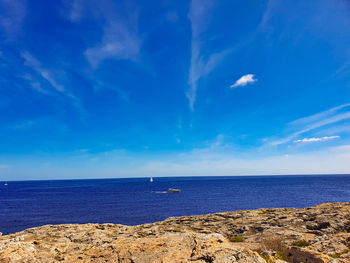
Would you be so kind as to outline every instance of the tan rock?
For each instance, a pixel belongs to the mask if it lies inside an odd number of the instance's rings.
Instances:
[[[199,216],[189,216],[174,218],[169,218],[161,222],[136,226],[127,226],[110,224],[54,225],[49,225],[30,229],[17,233],[0,237],[0,263],[29,262],[49,263],[54,262],[123,262],[143,263],[200,262],[225,263],[229,262],[248,263],[266,263],[264,257],[275,263],[282,263],[284,259],[293,262],[323,263],[325,262],[350,263],[350,203],[328,203],[309,208],[301,209],[286,208],[280,209],[262,209],[211,214]]]

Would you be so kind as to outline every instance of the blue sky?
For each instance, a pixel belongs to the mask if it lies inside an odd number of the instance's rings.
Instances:
[[[0,180],[84,178],[161,176],[344,173],[350,173],[350,3],[344,0],[296,1],[288,0],[211,1],[207,0],[173,1],[52,0],[49,4],[42,0],[0,0]]]

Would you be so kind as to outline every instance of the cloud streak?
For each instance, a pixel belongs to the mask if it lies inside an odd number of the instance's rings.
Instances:
[[[340,138],[340,136],[326,136],[317,138],[316,137],[310,138],[306,138],[298,140],[293,141],[296,143],[304,143],[313,142],[328,141]]]
[[[289,125],[292,126],[304,125],[324,119],[332,115],[338,111],[348,107],[350,107],[350,103],[346,103],[332,108],[328,110],[318,113],[313,115],[298,119],[290,123]]]
[[[189,101],[190,109],[193,111],[197,93],[198,85],[198,81],[203,77],[209,74],[217,65],[221,63],[224,58],[232,49],[227,49],[209,54],[203,54],[203,46],[204,40],[203,34],[207,26],[209,19],[210,11],[213,7],[213,2],[207,0],[203,1],[197,0],[193,0],[191,3],[190,10],[188,16],[191,23],[192,34],[191,43],[191,60],[189,72],[189,79],[188,81],[190,88],[186,93],[186,97],[187,97]]]
[[[282,138],[268,142],[271,146],[276,146],[287,143],[291,141],[297,137],[303,134],[314,130],[320,128],[336,123],[350,119],[350,111],[340,112],[340,111],[350,107],[350,103],[346,103],[322,112],[303,118],[290,122],[286,131],[297,130]]]
[[[60,73],[65,74],[65,72],[61,70],[59,72],[50,70],[43,67],[39,60],[38,60],[28,52],[22,52],[21,55],[24,60],[24,65],[29,67],[41,77],[45,81],[50,84],[51,87],[60,94],[64,96],[69,100],[75,108],[80,114],[83,120],[86,116],[85,108],[82,105],[80,98],[77,97],[68,90],[60,83],[54,78],[55,73]],[[48,89],[44,89],[40,82],[33,80],[32,76],[27,73],[23,75],[23,79],[29,81],[32,88],[33,89],[40,93],[49,95],[53,95]]]
[[[232,85],[231,84],[230,88],[236,88],[241,86],[245,86],[249,84],[255,83],[258,80],[254,78],[256,76],[253,74],[247,74],[245,75],[244,75],[240,78]]]
[[[63,86],[58,83],[57,82],[53,76],[53,74],[49,71],[41,66],[41,63],[29,53],[27,52],[23,52],[22,55],[25,61],[25,65],[29,66],[51,85],[53,88],[59,92],[64,92],[65,90]],[[36,84],[34,84],[33,88],[39,91],[42,91],[41,87]]]

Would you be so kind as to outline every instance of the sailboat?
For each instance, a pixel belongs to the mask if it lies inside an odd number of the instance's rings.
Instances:
[[[153,182],[153,178],[151,176],[150,178],[150,182],[152,183]]]

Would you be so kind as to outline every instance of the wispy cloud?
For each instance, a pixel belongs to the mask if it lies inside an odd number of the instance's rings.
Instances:
[[[43,66],[42,66],[41,62],[28,52],[22,52],[22,57],[24,60],[24,65],[29,67],[41,77],[45,81],[56,91],[63,96],[69,100],[79,113],[80,113],[81,117],[85,119],[86,115],[84,107],[82,105],[80,98],[76,97],[69,89],[67,89],[60,83],[56,79],[55,74],[65,75],[65,72],[61,70],[57,71],[49,69],[47,69]],[[27,73],[23,75],[23,79],[30,81],[31,87],[38,92],[45,94],[51,95],[55,94],[46,89],[43,88],[40,82],[34,80],[30,74]]]
[[[318,136],[320,136],[322,131],[322,134],[332,135],[337,134],[350,134],[350,127],[349,123],[342,123],[344,124],[335,125],[331,127],[323,129],[323,130],[315,134]]]
[[[92,15],[96,22],[100,24],[104,35],[98,44],[91,46],[85,50],[84,55],[92,67],[95,68],[105,59],[118,59],[135,61],[139,60],[142,42],[142,38],[138,31],[138,12],[134,9],[130,8],[129,4],[127,8],[121,4],[118,5],[115,1],[110,1],[108,0],[99,2],[93,1],[87,1],[75,0],[66,2],[69,7],[68,17],[71,22],[78,23],[87,15]]]
[[[84,2],[87,2],[83,0],[63,0],[63,1],[67,6],[69,10],[68,11],[68,19],[73,22],[77,22],[81,20],[84,7]]]
[[[253,78],[256,76],[253,74],[248,74],[244,75],[240,78],[232,85],[231,84],[230,88],[236,88],[240,86],[246,86],[247,84],[251,84],[257,81],[257,79]]]
[[[29,66],[51,85],[53,88],[60,92],[64,92],[65,91],[64,87],[57,82],[50,71],[42,67],[41,63],[29,53],[28,52],[24,52],[23,51],[22,56],[25,60],[25,65]],[[35,84],[33,88],[35,88],[39,91],[40,86],[38,86]]]
[[[19,31],[20,31],[27,12],[26,9],[26,5],[27,1],[25,0],[2,0],[4,1],[0,1],[0,7],[1,11],[0,20],[0,27],[4,29],[7,34],[8,38],[10,39],[16,36]]]
[[[350,58],[340,66],[339,65],[338,69],[329,77],[334,78],[346,76],[348,76],[350,69]],[[350,51],[349,52],[350,54]]]
[[[85,51],[85,55],[89,62],[93,67],[97,67],[100,62],[104,60],[109,58],[130,60],[137,61],[139,54],[142,42],[137,33],[136,25],[131,26],[129,27],[122,23],[118,21],[109,21],[107,26],[104,27],[104,35],[102,41],[96,46],[89,48]]]
[[[33,90],[34,90],[40,93],[44,94],[48,94],[48,90],[44,89],[41,84],[41,83],[33,79],[32,75],[28,73],[26,73],[21,77],[25,80],[30,83],[31,86]]]
[[[49,93],[48,92],[48,91],[42,88],[40,83],[38,82],[32,82],[31,84],[32,88],[38,92],[45,94]]]
[[[206,59],[202,58],[200,54],[200,48],[197,42],[192,42],[192,48],[191,65],[189,75],[189,80],[190,90],[186,94],[187,98],[189,99],[191,111],[194,109],[194,104],[196,100],[196,96],[198,84],[198,81],[203,77],[210,73],[223,59],[229,51],[225,50],[221,52],[212,54]]]
[[[350,106],[348,102],[347,104],[343,104],[325,111],[303,118],[293,121],[288,124],[288,127],[285,132],[289,132],[289,134],[283,138],[275,139],[269,142],[269,144],[275,146],[287,143],[293,140],[299,136],[303,134],[314,130],[320,128],[336,123],[350,119],[350,111],[341,112],[343,110]]]
[[[98,91],[102,89],[110,89],[117,93],[120,97],[125,103],[129,103],[130,102],[130,98],[128,93],[122,89],[113,85],[106,83],[99,79],[92,76],[91,77],[92,82],[96,83],[93,87],[95,91]]]
[[[332,108],[328,110],[324,111],[321,112],[313,115],[298,119],[290,123],[289,125],[292,126],[307,125],[314,122],[319,121],[323,119],[327,118],[331,116],[338,111],[343,109],[344,108],[350,107],[350,103],[346,103]]]
[[[189,73],[189,80],[190,90],[185,93],[189,101],[191,110],[193,110],[196,99],[196,95],[198,86],[198,81],[204,76],[210,73],[223,59],[230,51],[230,49],[220,51],[209,54],[202,54],[202,46],[205,41],[203,41],[203,37],[202,35],[206,28],[209,20],[210,11],[213,6],[213,2],[207,0],[203,1],[197,0],[193,0],[191,3],[190,10],[188,16],[191,22],[192,33],[191,46],[191,61]]]
[[[327,141],[337,139],[341,137],[339,136],[325,136],[323,137],[318,137],[320,138],[315,137],[311,138],[306,138],[293,141],[296,143],[303,143],[314,142]]]

